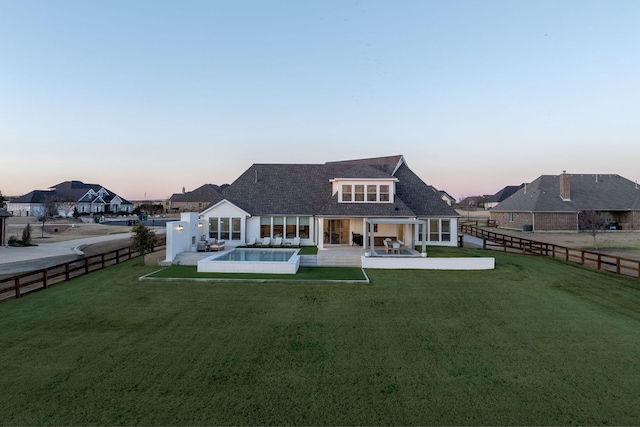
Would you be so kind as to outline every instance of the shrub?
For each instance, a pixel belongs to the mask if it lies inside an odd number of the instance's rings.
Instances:
[[[25,228],[23,229],[22,234],[22,240],[21,242],[23,246],[30,246],[31,244],[31,228],[30,224],[27,224]]]

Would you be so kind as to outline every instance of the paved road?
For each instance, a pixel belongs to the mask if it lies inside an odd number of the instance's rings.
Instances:
[[[9,275],[44,268],[55,265],[74,260],[83,256],[82,248],[92,244],[117,240],[129,239],[132,233],[119,233],[104,236],[92,237],[65,241],[54,243],[41,243],[37,246],[27,247],[4,247],[0,246],[0,275]]]

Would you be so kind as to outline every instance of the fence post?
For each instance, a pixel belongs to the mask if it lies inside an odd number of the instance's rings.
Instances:
[[[89,259],[87,258],[84,259],[85,270],[85,274],[88,274],[89,272]]]
[[[20,280],[19,276],[16,276],[14,280],[16,298],[20,298]]]
[[[104,269],[105,267],[105,254],[103,254],[105,253],[101,254],[101,268]]]
[[[128,259],[130,260],[132,256],[131,257],[132,253],[131,250],[131,246],[129,246],[128,249]]]
[[[120,249],[116,250],[116,264],[119,264],[120,263],[119,258],[119,250]]]
[[[597,260],[597,269],[600,270],[601,270],[601,253],[598,253]]]
[[[483,237],[483,250],[486,250],[487,246],[486,243],[487,239]]]
[[[48,287],[48,272],[46,267],[44,270],[43,268],[43,285],[46,290]]]
[[[617,274],[620,274],[621,266],[621,264],[620,257],[616,257],[616,270]]]

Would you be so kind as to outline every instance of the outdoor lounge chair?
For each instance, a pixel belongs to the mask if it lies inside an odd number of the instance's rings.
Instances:
[[[202,240],[197,243],[197,249],[196,247],[197,252],[205,252],[209,250],[208,247],[208,243],[206,240]]]
[[[290,244],[292,247],[299,248],[300,246],[300,239],[299,237],[295,237]]]
[[[225,241],[223,240],[213,240],[209,245],[209,250],[212,251],[221,251],[225,249]]]
[[[246,244],[247,247],[255,247],[256,245],[256,239],[257,238],[253,237],[249,239],[249,240]]]
[[[282,245],[282,241],[283,241],[282,237],[276,237],[274,240],[273,244],[272,242],[272,247],[281,247]]]
[[[270,243],[270,238],[268,237],[264,237],[261,242],[256,242],[256,246],[259,247],[269,247]]]

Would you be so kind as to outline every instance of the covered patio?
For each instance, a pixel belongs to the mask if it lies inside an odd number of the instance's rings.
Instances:
[[[372,257],[387,256],[391,256],[427,257],[426,246],[426,240],[427,220],[399,218],[372,218],[366,220],[365,235],[363,241],[363,249]],[[422,241],[422,250],[419,254],[414,248],[414,233],[410,233],[406,242],[395,241],[391,243],[394,244],[393,251],[389,254],[386,247],[381,250],[376,249],[375,240],[375,226],[380,224],[393,225],[412,225],[417,226],[422,224],[422,235],[420,240]],[[367,247],[372,250],[367,251]]]

